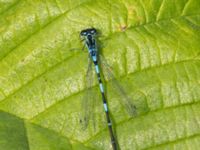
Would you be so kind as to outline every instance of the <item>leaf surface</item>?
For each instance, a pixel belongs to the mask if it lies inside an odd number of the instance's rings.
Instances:
[[[25,150],[29,149],[34,150],[67,150],[71,149],[78,150],[105,150],[112,149],[100,98],[96,101],[97,108],[95,120],[95,129],[92,122],[85,131],[81,130],[80,116],[84,111],[81,105],[82,98],[86,92],[85,77],[88,63],[87,59],[88,54],[81,51],[82,46],[79,37],[80,30],[90,27],[95,27],[102,33],[99,38],[100,52],[105,58],[111,67],[117,78],[123,86],[137,108],[137,116],[133,117],[129,116],[112,87],[109,81],[106,82],[108,102],[120,148],[124,150],[143,149],[198,149],[200,141],[200,102],[200,63],[199,59],[200,53],[200,0],[150,0],[113,0],[105,1],[80,0],[66,1],[58,0],[36,1],[8,0],[10,1],[0,1],[0,129],[0,150]],[[92,87],[98,92],[97,84]],[[80,51],[74,51],[70,49],[79,49]],[[98,99],[98,93],[95,98]]]

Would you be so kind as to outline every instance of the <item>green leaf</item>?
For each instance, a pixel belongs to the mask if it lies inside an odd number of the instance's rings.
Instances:
[[[101,32],[100,43],[100,52],[104,56],[115,73],[116,77],[125,88],[137,109],[137,115],[133,117],[129,116],[112,87],[110,81],[106,81],[108,103],[114,123],[114,127],[121,150],[144,149],[199,149],[200,137],[200,63],[199,59],[200,53],[200,0],[194,0],[125,0],[96,1],[88,0],[75,0],[71,1],[53,0],[40,1],[36,0],[28,1],[16,0],[2,1],[0,3],[0,132],[0,150],[67,150],[71,149],[78,150],[105,150],[112,149],[108,130],[99,94],[95,95],[96,101],[95,120],[91,121],[87,129],[82,131],[80,117],[84,111],[81,106],[82,98],[86,92],[86,83],[84,82],[88,63],[87,59],[88,53],[80,51],[72,51],[72,49],[81,49],[84,45],[80,42],[79,35],[81,30],[90,27],[95,27]],[[97,85],[92,88],[98,90]]]

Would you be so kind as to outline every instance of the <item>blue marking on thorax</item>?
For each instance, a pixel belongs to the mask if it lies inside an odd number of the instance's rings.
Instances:
[[[89,52],[91,57],[94,63],[95,62],[97,61],[97,53],[96,49],[89,49]]]

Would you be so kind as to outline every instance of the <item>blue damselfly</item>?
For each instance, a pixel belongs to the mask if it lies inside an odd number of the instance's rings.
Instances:
[[[111,80],[113,86],[112,87],[116,90],[118,94],[122,95],[122,97],[121,99],[123,103],[130,115],[135,115],[135,107],[132,103],[130,99],[126,96],[126,92],[123,89],[115,79],[114,75],[112,73],[109,68],[111,68],[109,66],[100,54],[99,54],[97,46],[97,39],[96,41],[97,30],[94,28],[90,28],[88,29],[82,30],[80,34],[81,38],[83,39],[85,43],[84,43],[88,51],[89,55],[89,60],[90,60],[88,68],[87,75],[89,78],[89,82],[91,82],[89,73],[91,69],[92,63],[93,63],[95,67],[95,71],[97,76],[99,87],[101,93],[103,104],[104,110],[106,115],[108,128],[109,130],[111,142],[113,150],[117,150],[118,148],[117,140],[115,135],[113,129],[112,123],[108,106],[106,97],[105,92],[104,86],[102,81],[102,77],[100,73],[100,61],[102,66],[103,64],[105,71],[105,76],[106,76]],[[86,115],[85,120],[86,121],[88,121]],[[91,99],[93,98],[91,97],[90,97]]]

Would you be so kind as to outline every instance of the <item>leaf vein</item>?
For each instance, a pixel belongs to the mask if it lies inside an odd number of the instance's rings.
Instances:
[[[55,103],[48,107],[47,108],[47,109],[43,110],[45,111],[42,111],[34,116],[32,117],[34,118],[29,118],[32,120],[36,118],[42,114],[47,112],[53,107],[56,105],[59,105],[57,104],[61,103],[68,98],[76,95],[80,93],[81,91],[80,91],[78,92],[73,94],[68,97],[65,97],[59,100]],[[153,67],[141,70],[144,71],[151,69],[160,68],[160,66],[156,66],[158,67]],[[185,60],[183,61],[174,63],[177,64],[185,62]],[[132,74],[133,75],[138,72],[132,72],[134,73],[130,73],[130,76]],[[170,64],[166,64],[163,66],[174,64],[172,63],[168,63]],[[123,76],[120,77],[122,78],[126,76],[127,75],[123,75]],[[186,60],[189,61],[195,61],[193,60]],[[83,91],[88,89],[86,89],[82,90]],[[169,108],[171,107],[166,107]]]
[[[2,12],[1,11],[0,15],[2,15],[9,10],[14,7],[18,5],[21,1],[21,0],[17,1],[16,2],[12,4]]]

